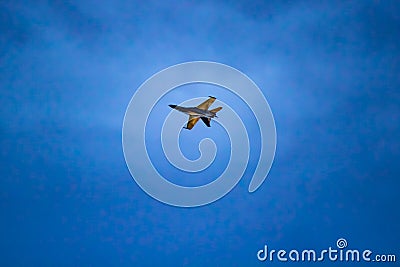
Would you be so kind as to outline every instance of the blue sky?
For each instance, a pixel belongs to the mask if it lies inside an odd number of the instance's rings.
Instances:
[[[339,3],[335,1],[267,1],[203,1],[177,2],[149,1],[145,4],[133,1],[85,1],[65,3],[61,1],[29,3],[15,1],[0,4],[0,84],[1,88],[0,133],[1,150],[0,177],[0,266],[34,265],[49,266],[59,265],[186,266],[254,266],[266,264],[257,261],[256,252],[266,244],[274,248],[293,249],[323,249],[334,245],[338,238],[345,237],[352,248],[370,249],[379,253],[399,253],[399,225],[400,92],[399,64],[400,8],[396,1],[364,1]],[[121,143],[122,118],[130,99],[141,83],[155,73],[168,66],[192,60],[209,60],[231,65],[248,75],[261,88],[274,114],[278,138],[275,160],[268,178],[258,191],[248,195],[247,188],[251,177],[248,173],[227,196],[210,205],[192,209],[175,208],[158,202],[147,195],[134,183],[125,164]],[[206,128],[199,124],[194,136],[181,136],[196,141],[207,133]],[[188,157],[196,156],[197,146],[183,148]],[[181,100],[194,97],[177,92],[175,96]],[[233,99],[240,111],[249,112],[238,101]],[[253,167],[257,159],[253,153],[249,165]],[[222,164],[216,165],[211,173],[220,171]],[[154,157],[162,159],[154,147]],[[224,100],[233,98],[221,93]],[[254,124],[250,116],[249,128]]]

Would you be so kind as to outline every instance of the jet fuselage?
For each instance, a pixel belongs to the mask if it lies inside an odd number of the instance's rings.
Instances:
[[[169,105],[170,107],[186,114],[191,116],[198,117],[203,117],[212,118],[217,117],[215,113],[207,110],[203,110],[196,107],[183,107],[175,105]]]

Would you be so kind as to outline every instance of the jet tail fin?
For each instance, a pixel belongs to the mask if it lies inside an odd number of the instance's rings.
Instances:
[[[222,109],[222,107],[218,107],[216,108],[209,111],[215,113],[216,113]]]
[[[206,124],[207,127],[210,127],[210,123],[211,119],[206,117],[200,117],[202,121]]]

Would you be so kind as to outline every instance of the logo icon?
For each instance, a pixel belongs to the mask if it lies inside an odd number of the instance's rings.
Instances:
[[[230,192],[241,179],[248,164],[250,151],[250,143],[246,128],[240,117],[229,104],[219,101],[215,103],[223,107],[224,113],[218,118],[218,122],[228,134],[230,141],[230,157],[229,162],[223,173],[213,181],[205,185],[193,187],[188,187],[175,184],[167,180],[158,172],[149,156],[146,145],[146,124],[152,110],[158,101],[165,95],[176,88],[185,85],[196,83],[204,83],[218,86],[224,88],[239,97],[251,110],[257,122],[260,134],[261,148],[257,164],[248,188],[248,192],[254,192],[259,188],[266,178],[272,165],[276,147],[276,129],[274,119],[269,105],[261,91],[251,79],[236,69],[220,63],[203,61],[195,61],[175,65],[158,72],[143,83],[134,94],[127,108],[123,122],[122,137],[123,150],[126,163],[133,178],[136,182],[146,193],[159,201],[170,205],[182,207],[193,207],[205,205],[214,202]],[[184,157],[179,147],[179,136],[183,126],[178,124],[173,120],[176,113],[170,112],[164,122],[161,133],[161,139],[163,151],[166,158],[174,167],[187,172],[200,172],[212,164],[217,153],[215,143],[209,138],[203,139],[198,146],[201,153],[200,159],[192,161]],[[181,103],[188,105],[200,102],[197,97]],[[171,139],[171,135],[177,138]]]

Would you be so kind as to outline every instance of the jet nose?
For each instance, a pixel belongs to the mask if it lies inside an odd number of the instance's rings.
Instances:
[[[173,108],[173,109],[178,105],[169,105],[169,107]]]

